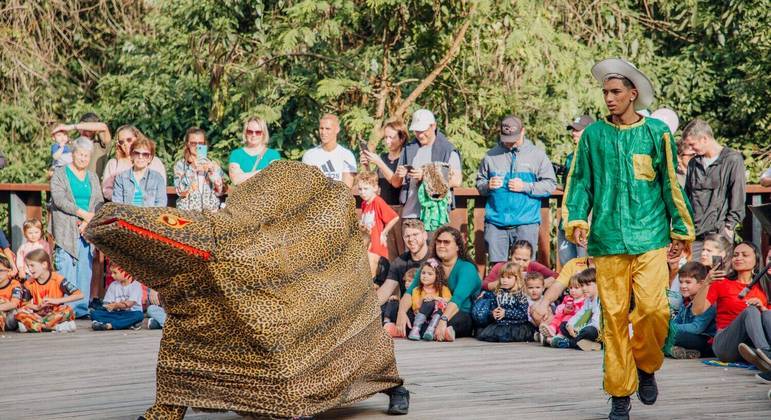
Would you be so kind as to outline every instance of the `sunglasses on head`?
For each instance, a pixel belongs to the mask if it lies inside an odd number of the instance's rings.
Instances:
[[[259,136],[263,134],[262,130],[251,130],[247,129],[246,131],[247,135],[252,135]]]
[[[136,157],[141,158],[149,159],[152,155],[150,152],[132,152],[132,156]]]
[[[130,138],[122,139],[118,139],[117,142],[120,145],[126,144],[126,143],[130,144],[134,142],[137,139],[133,137],[128,137]]]

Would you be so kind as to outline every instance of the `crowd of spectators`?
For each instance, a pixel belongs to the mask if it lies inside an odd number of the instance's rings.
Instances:
[[[535,342],[540,345],[589,351],[601,349],[600,305],[592,256],[565,237],[562,225],[558,225],[557,271],[535,261],[541,220],[540,200],[562,187],[571,171],[572,154],[561,164],[553,164],[545,152],[527,137],[523,121],[514,115],[501,119],[498,143],[486,153],[479,166],[474,185],[486,199],[484,226],[487,265],[483,271],[470,259],[463,234],[447,222],[453,203],[452,189],[462,184],[462,156],[428,109],[414,112],[408,129],[402,121],[387,121],[383,128],[385,150],[380,155],[361,142],[358,162],[353,152],[337,142],[341,123],[336,115],[322,115],[318,126],[319,145],[303,153],[302,162],[319,168],[328,178],[345,183],[361,197],[361,228],[367,239],[371,275],[385,330],[394,338],[441,341],[473,336],[484,341]],[[33,332],[74,330],[76,318],[91,318],[93,330],[162,328],[165,318],[161,296],[106,259],[82,235],[99,204],[108,201],[142,207],[167,207],[167,170],[156,154],[156,144],[131,124],[116,129],[114,146],[108,126],[89,112],[77,123],[52,128],[49,243],[41,220],[28,220],[24,225],[25,242],[14,253],[3,234],[0,238],[0,328]],[[692,206],[697,240],[690,246],[671,245],[668,251],[669,290],[671,317],[667,356],[678,358],[716,357],[725,362],[749,361],[765,371],[771,368],[771,280],[768,275],[741,298],[739,294],[765,265],[764,256],[754,243],[736,241],[735,231],[745,216],[745,167],[740,153],[717,143],[708,123],[697,118],[684,128],[678,146],[678,179]],[[195,126],[187,129],[171,172],[177,207],[184,210],[219,211],[226,193],[282,157],[271,147],[268,126],[263,118],[250,117],[243,124],[243,145],[230,153],[226,173],[208,154],[207,132]],[[585,114],[565,125],[576,144],[594,119]],[[675,134],[679,123],[673,111],[662,108],[646,118],[661,118]],[[771,168],[761,178],[762,185],[771,185]]]

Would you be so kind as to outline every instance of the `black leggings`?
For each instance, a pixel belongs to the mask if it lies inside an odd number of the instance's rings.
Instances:
[[[585,339],[593,341],[597,341],[599,334],[598,330],[592,326],[587,326],[583,328],[577,333],[576,337],[572,337],[566,328],[567,322],[562,322],[560,325],[560,333],[569,341],[571,349],[572,348],[578,349],[579,348],[577,344],[579,340]]]
[[[472,319],[469,313],[465,312],[459,311],[449,320],[448,325],[454,328],[456,338],[463,337],[470,337],[472,334]],[[381,314],[383,319],[387,318],[392,322],[396,322],[398,314],[399,301],[389,301],[381,306]],[[419,311],[425,315],[429,319],[434,311],[435,306],[433,302],[424,302]],[[415,314],[411,308],[407,313],[410,323],[413,323]]]
[[[678,332],[674,345],[687,349],[700,351],[702,357],[713,357],[714,355],[712,347],[708,342],[710,337],[704,335],[685,332]]]

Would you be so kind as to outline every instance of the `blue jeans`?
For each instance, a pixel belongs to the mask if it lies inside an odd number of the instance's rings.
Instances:
[[[78,254],[76,259],[61,248],[57,246],[54,251],[54,258],[57,271],[68,281],[77,287],[83,295],[83,299],[69,303],[75,313],[76,319],[89,314],[88,305],[90,301],[90,294],[92,273],[93,255],[94,257],[92,246],[81,236],[78,241]]]
[[[91,316],[92,320],[111,325],[114,330],[128,329],[131,326],[142,322],[144,318],[144,315],[142,311],[134,311],[130,310],[116,311],[111,312],[106,310],[99,309],[92,311]]]
[[[148,316],[149,317],[157,321],[162,328],[164,326],[167,315],[165,311],[162,307],[155,305],[148,306],[146,311]]]
[[[581,247],[567,240],[564,229],[560,227],[558,230],[558,254],[560,265],[564,265],[571,260],[578,257],[587,257],[587,250],[585,247]]]

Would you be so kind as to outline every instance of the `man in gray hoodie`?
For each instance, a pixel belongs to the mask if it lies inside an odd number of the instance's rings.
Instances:
[[[532,142],[525,138],[525,129],[520,119],[514,116],[507,116],[502,121],[500,131],[500,142],[486,154],[481,163],[477,176],[476,185],[481,195],[486,196],[484,236],[488,252],[488,263],[508,261],[510,249],[514,242],[521,239],[529,241],[534,250],[538,250],[538,236],[541,219],[540,212],[542,198],[549,197],[556,187],[556,178],[552,164],[544,151],[534,146]]]

